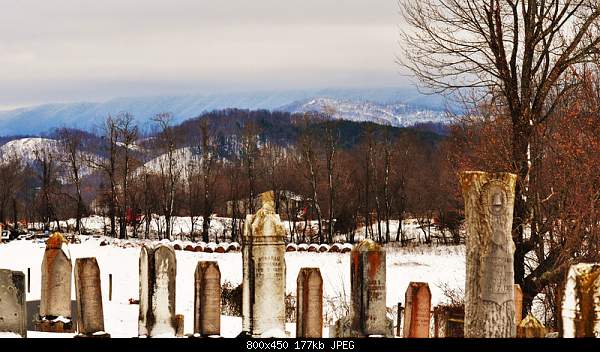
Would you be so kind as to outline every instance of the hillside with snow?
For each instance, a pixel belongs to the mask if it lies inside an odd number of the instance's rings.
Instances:
[[[447,116],[443,111],[418,108],[415,106],[399,102],[384,104],[371,101],[362,101],[344,100],[320,97],[301,101],[282,107],[281,109],[292,113],[314,112],[323,113],[330,113],[333,118],[359,122],[373,122],[378,124],[387,125],[398,127],[409,127],[417,124],[428,123],[439,123],[444,124],[449,122]]]
[[[59,179],[65,182],[68,168],[67,160],[64,159],[67,154],[60,142],[54,139],[34,137],[30,137],[11,140],[0,147],[0,162],[4,163],[17,158],[23,166],[38,167],[38,162],[45,157],[49,159],[52,158],[54,164],[59,174]],[[86,164],[83,160],[99,159],[100,157],[94,154],[86,152],[80,152],[78,156],[81,161],[81,166],[80,176],[84,177],[94,172],[94,170]]]

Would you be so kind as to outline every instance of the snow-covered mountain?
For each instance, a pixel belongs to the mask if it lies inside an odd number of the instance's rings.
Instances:
[[[282,110],[294,113],[307,112],[330,112],[334,118],[355,121],[365,121],[398,127],[406,127],[421,123],[448,123],[447,117],[444,111],[419,108],[405,103],[389,103],[385,104],[369,101],[341,100],[337,99],[320,97],[316,98],[308,99],[290,104],[281,108]]]
[[[428,96],[420,94],[413,88],[381,88],[379,89],[341,89],[295,90],[219,93],[195,95],[123,98],[117,98],[104,102],[93,103],[89,102],[42,105],[0,112],[0,135],[39,134],[54,128],[66,126],[90,131],[100,126],[106,116],[126,112],[131,113],[140,124],[145,124],[158,113],[169,112],[173,114],[175,124],[209,111],[230,108],[300,111],[318,106],[320,102],[328,101],[333,102],[341,117],[355,120],[357,119],[383,123],[387,121],[394,125],[409,125],[412,119],[423,119],[430,115],[437,116],[444,110],[443,99],[438,96]],[[306,104],[314,100],[315,104]],[[402,113],[402,109],[406,109],[406,113]]]

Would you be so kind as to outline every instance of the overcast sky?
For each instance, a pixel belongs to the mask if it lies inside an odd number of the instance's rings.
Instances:
[[[303,88],[350,87],[387,87],[400,86],[406,82],[393,58],[401,51],[398,42],[400,16],[397,0],[135,0],[0,0],[0,109],[50,102],[95,101],[121,96],[170,95],[235,90],[239,91]]]

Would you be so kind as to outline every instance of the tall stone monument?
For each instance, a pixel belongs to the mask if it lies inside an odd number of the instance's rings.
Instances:
[[[67,242],[60,233],[54,233],[47,241],[41,268],[41,293],[38,329],[43,331],[62,332],[70,332],[72,329],[71,320],[72,316],[71,307],[71,286],[72,264],[68,247]]]
[[[95,257],[81,258],[76,259],[74,272],[77,303],[77,328],[80,335],[89,336],[97,336],[99,332],[104,332],[104,322],[101,287],[100,270]]]
[[[27,323],[26,304],[25,281],[25,276],[23,272],[17,271],[13,271],[6,269],[0,269],[0,332],[8,332],[17,334],[23,337],[27,337]]]
[[[513,256],[515,248],[511,233],[516,175],[508,173],[490,173],[470,171],[460,173],[460,182],[465,205],[466,247],[465,323],[464,327],[465,337],[507,338],[516,336],[514,292]]]
[[[159,244],[155,247],[147,244],[142,247],[140,254],[140,262],[139,266],[140,272],[139,316],[138,323],[138,335],[152,337],[175,336],[176,332],[175,302],[176,292],[176,256],[173,247],[165,244]]]
[[[211,335],[220,335],[221,299],[221,275],[217,261],[199,261],[196,268],[195,275],[194,321],[194,333],[204,336]]]
[[[586,262],[580,264],[572,265],[569,270],[565,287],[562,308],[562,331],[563,337],[571,338],[576,337],[600,337],[600,263],[587,264]]]
[[[352,249],[351,254],[351,308],[349,316],[342,318],[336,322],[334,337],[361,337],[376,336],[393,337],[393,321],[386,316],[386,255],[383,248],[371,240],[366,239]]]
[[[323,323],[323,280],[319,268],[301,268],[297,280],[296,323],[296,337],[311,338],[318,338],[322,337]]]
[[[285,331],[285,246],[284,239],[285,231],[279,215],[275,213],[273,192],[266,192],[262,194],[262,206],[255,215],[248,215],[245,222],[242,253],[243,261],[243,272],[242,333],[256,337],[283,337],[287,335]]]
[[[408,338],[428,338],[430,334],[431,308],[431,293],[428,284],[424,282],[410,282],[405,295],[404,323],[403,332],[403,337]]]

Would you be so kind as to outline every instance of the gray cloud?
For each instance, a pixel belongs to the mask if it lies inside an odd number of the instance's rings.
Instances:
[[[0,107],[14,106],[54,101],[96,100],[125,95],[166,94],[192,93],[196,91],[317,87],[384,86],[401,85],[405,80],[397,73],[401,70],[394,62],[394,55],[398,53],[398,25],[401,21],[396,0],[238,0],[210,1],[188,0],[167,1],[151,0],[106,0],[102,1],[74,0],[33,1],[29,0],[0,0],[0,103]]]

